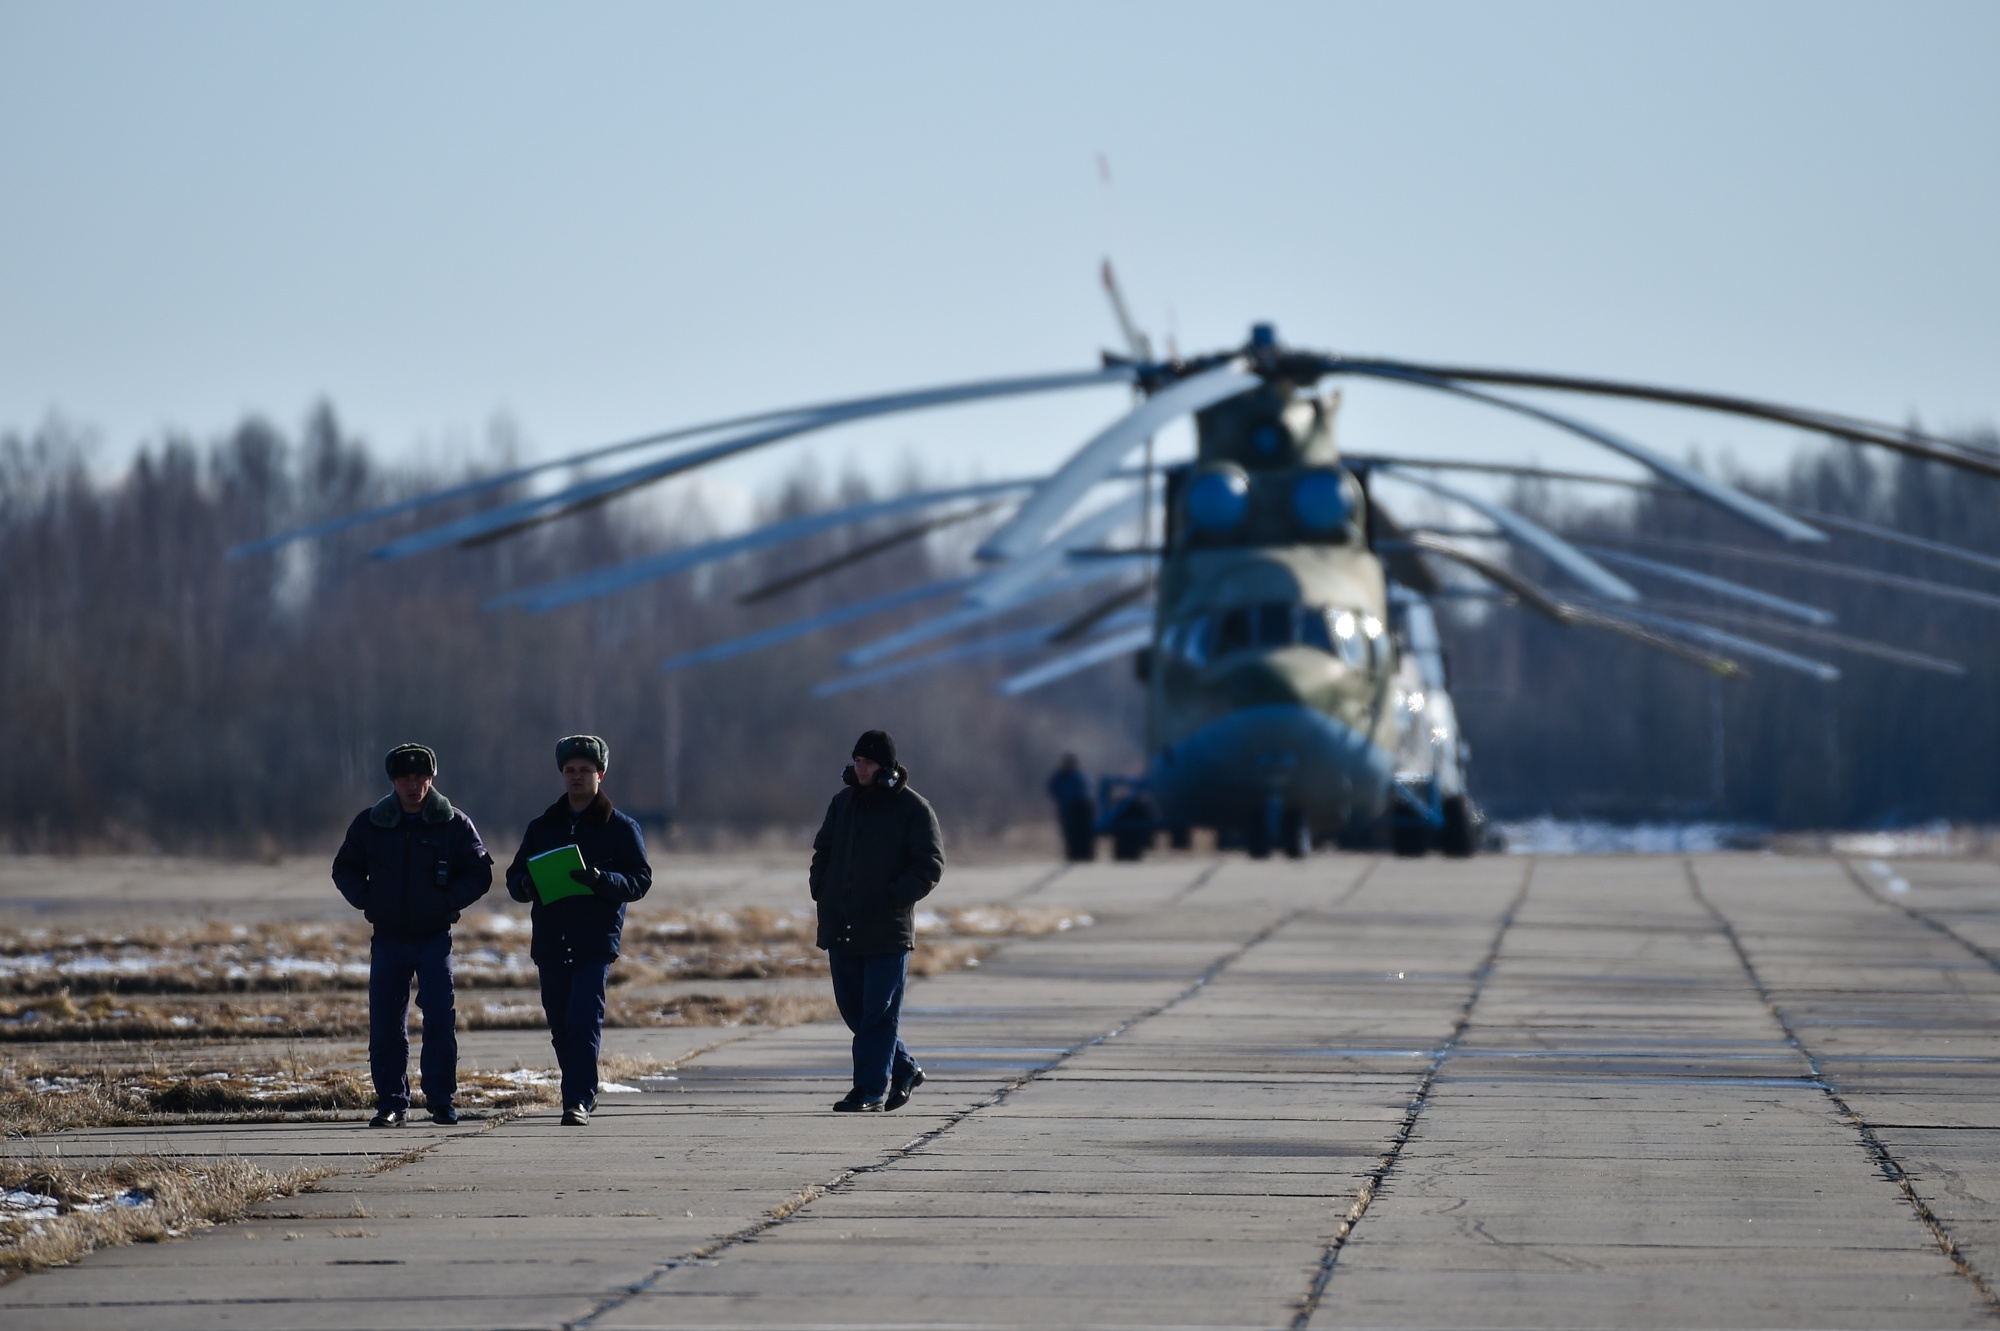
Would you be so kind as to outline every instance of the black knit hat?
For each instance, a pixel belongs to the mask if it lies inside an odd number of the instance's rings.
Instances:
[[[438,769],[436,756],[433,750],[421,744],[407,743],[398,746],[390,751],[385,760],[385,769],[392,780],[404,775],[420,775],[436,777]]]
[[[897,754],[895,741],[885,730],[873,729],[863,733],[851,750],[852,756],[869,759],[884,769],[893,769],[897,764]]]
[[[592,762],[600,772],[608,771],[608,746],[602,738],[592,735],[580,734],[566,737],[560,740],[556,747],[556,761],[559,769],[568,761],[575,758],[583,758]]]

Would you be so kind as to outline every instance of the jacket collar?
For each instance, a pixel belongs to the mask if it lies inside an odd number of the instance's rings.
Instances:
[[[435,826],[450,821],[454,812],[453,806],[434,785],[427,795],[419,811],[421,821]],[[369,816],[372,823],[382,828],[393,828],[402,821],[403,814],[398,797],[392,792],[372,807]]]
[[[601,788],[592,801],[580,814],[580,821],[595,826],[604,826],[610,822],[614,807]],[[566,795],[559,798],[549,807],[544,816],[565,821],[574,816]]]
[[[908,770],[899,763],[890,768],[888,779],[884,780],[878,775],[876,783],[868,787],[862,787],[857,778],[852,764],[843,769],[842,778],[844,785],[860,791],[878,792],[882,794],[887,794],[907,787],[909,776]]]

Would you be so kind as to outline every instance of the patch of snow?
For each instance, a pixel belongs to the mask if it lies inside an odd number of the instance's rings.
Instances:
[[[1547,817],[1499,825],[1508,853],[1536,855],[1702,853],[1742,847],[1760,840],[1764,831],[1748,825],[1712,822],[1625,825],[1593,820],[1563,820]]]
[[[33,1220],[55,1218],[60,1212],[60,1204],[57,1198],[22,1189],[11,1189],[0,1194],[0,1219],[15,1220]]]

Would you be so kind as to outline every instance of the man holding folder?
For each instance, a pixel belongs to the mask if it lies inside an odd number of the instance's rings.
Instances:
[[[564,1126],[586,1126],[596,1103],[600,1041],[609,968],[619,952],[626,903],[642,898],[650,888],[651,874],[640,829],[633,819],[615,809],[601,788],[608,766],[608,745],[596,735],[572,735],[556,744],[556,758],[566,793],[527,826],[520,848],[506,874],[507,889],[515,901],[533,902],[531,956],[539,970],[542,999],[560,1069]]]

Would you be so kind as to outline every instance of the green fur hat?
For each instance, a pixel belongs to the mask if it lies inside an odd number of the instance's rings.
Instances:
[[[427,746],[414,743],[407,743],[394,747],[385,758],[385,768],[391,781],[403,775],[422,775],[435,777],[439,771],[435,752]]]
[[[559,770],[569,759],[584,758],[592,762],[600,772],[608,771],[608,746],[602,738],[592,735],[580,734],[566,737],[560,740],[556,747],[556,760]]]

